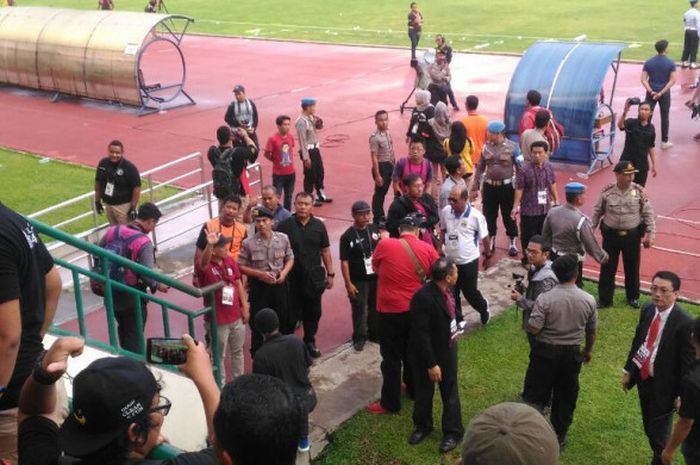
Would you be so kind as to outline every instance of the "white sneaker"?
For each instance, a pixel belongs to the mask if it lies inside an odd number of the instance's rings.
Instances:
[[[692,63],[689,65],[690,69],[698,69],[700,66],[696,63]]]
[[[680,66],[683,68],[688,68],[689,64],[689,63],[684,61],[682,62],[681,62]]]
[[[666,142],[662,142],[661,145],[661,149],[665,150],[673,147],[673,143],[672,143],[668,141]]]

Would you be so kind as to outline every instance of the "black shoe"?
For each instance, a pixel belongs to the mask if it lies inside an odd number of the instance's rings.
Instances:
[[[306,345],[310,355],[313,358],[318,358],[322,355],[321,354],[320,350],[316,347],[315,343],[307,343]]]
[[[560,449],[560,453],[563,452],[566,448],[568,444],[568,439],[566,435],[560,436],[558,434],[558,441]]]
[[[365,341],[356,341],[358,342],[354,342],[353,345],[355,351],[359,352],[363,351],[365,345]]]
[[[452,436],[448,436],[443,438],[440,445],[439,449],[440,453],[446,453],[456,448],[458,444],[458,440]]]
[[[314,200],[313,205],[314,207],[318,207],[323,205],[323,201],[322,201],[318,198]]]
[[[629,306],[633,308],[638,309],[640,308],[640,304],[638,300],[637,299],[633,299],[628,301]]]
[[[433,428],[426,430],[415,429],[409,437],[408,442],[411,445],[415,445],[421,442],[428,436],[433,432]]]
[[[604,309],[612,307],[612,304],[610,303],[598,302],[597,304],[597,308],[600,309]]]

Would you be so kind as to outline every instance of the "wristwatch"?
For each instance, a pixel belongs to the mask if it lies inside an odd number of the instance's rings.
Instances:
[[[37,358],[36,363],[32,372],[32,377],[35,382],[42,385],[49,386],[56,383],[61,377],[61,375],[57,376],[55,374],[51,374],[47,372],[43,369],[42,364],[44,358],[47,352],[45,349]]]

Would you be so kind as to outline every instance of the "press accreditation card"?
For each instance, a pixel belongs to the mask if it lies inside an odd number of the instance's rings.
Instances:
[[[230,306],[233,305],[234,297],[234,290],[233,286],[226,286],[222,288],[222,304]]]
[[[540,189],[537,194],[538,204],[539,205],[546,205],[547,203],[547,190],[545,189]]]
[[[109,197],[112,197],[114,192],[114,183],[110,182],[107,182],[105,186],[105,195]]]
[[[364,258],[364,261],[365,271],[367,275],[372,275],[374,274],[374,270],[372,266],[372,258],[370,257],[368,258]]]
[[[650,356],[651,354],[645,344],[642,344],[634,356],[632,360],[635,365],[639,368],[641,368]]]

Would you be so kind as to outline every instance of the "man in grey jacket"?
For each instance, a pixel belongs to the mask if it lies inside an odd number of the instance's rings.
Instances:
[[[558,284],[557,278],[551,268],[550,252],[551,248],[550,244],[540,235],[535,235],[530,240],[526,249],[526,253],[529,265],[527,277],[527,287],[523,295],[518,289],[513,288],[511,292],[511,299],[516,302],[516,305],[523,310],[523,329],[527,330],[527,322],[537,299],[539,295],[550,290]],[[530,333],[526,331],[526,332],[531,349],[534,341],[534,336]]]

